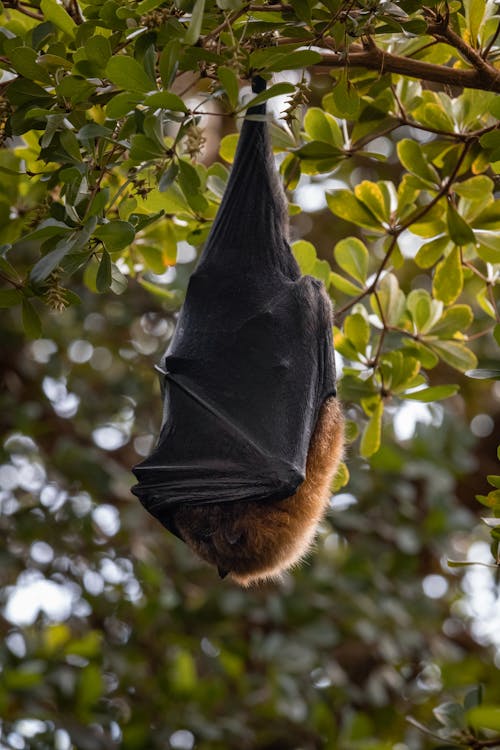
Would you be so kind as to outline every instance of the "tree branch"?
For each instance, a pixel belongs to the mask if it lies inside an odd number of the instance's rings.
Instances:
[[[394,73],[443,84],[463,88],[470,88],[500,93],[500,71],[486,64],[486,69],[463,70],[400,56],[385,52],[375,46],[365,49],[353,46],[349,52],[322,51],[322,61],[314,67],[318,68],[322,66],[330,68],[359,67],[377,71],[381,74],[386,73]]]
[[[440,23],[429,23],[427,32],[433,36],[439,41],[447,43],[453,47],[480,72],[486,75],[490,75],[492,71],[498,76],[498,72],[472,47],[468,44],[454,31],[449,26],[447,20]]]

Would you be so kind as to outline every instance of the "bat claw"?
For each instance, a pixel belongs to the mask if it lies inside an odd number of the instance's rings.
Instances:
[[[228,575],[229,571],[228,571],[224,569],[220,566],[217,566],[218,572],[220,578],[223,579]]]

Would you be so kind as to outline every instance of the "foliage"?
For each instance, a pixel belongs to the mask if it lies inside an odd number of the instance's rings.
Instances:
[[[404,720],[405,714],[428,729],[433,705],[441,747],[494,747],[499,694],[485,640],[474,638],[478,618],[467,604],[468,567],[460,594],[458,572],[440,563],[448,554],[457,564],[477,562],[464,540],[485,539],[482,530],[471,531],[474,507],[459,489],[463,486],[487,508],[492,540],[489,582],[498,565],[499,470],[471,441],[467,421],[481,412],[498,424],[498,399],[491,379],[498,366],[500,251],[499,17],[497,4],[483,0],[420,3],[325,0],[269,4],[225,0],[68,2],[7,0],[0,14],[0,300],[5,379],[2,514],[5,636],[0,704],[4,747],[24,747],[129,748],[202,747],[385,749],[436,747]],[[311,565],[276,587],[244,594],[215,580],[147,518],[130,495],[130,466],[146,453],[158,428],[156,392],[150,366],[169,340],[196,254],[207,236],[222,195],[237,142],[237,129],[251,99],[281,110],[269,126],[290,204],[294,253],[303,271],[322,279],[335,302],[335,343],[342,364],[340,390],[349,421],[350,451],[335,484],[346,503],[325,529]],[[51,617],[49,608],[17,627],[8,612],[17,592],[46,581],[71,597],[71,611]],[[417,410],[430,424],[403,438],[392,424]],[[486,684],[485,706],[473,706],[456,703],[478,681]],[[255,73],[269,79],[267,91],[253,98],[247,84]],[[439,596],[422,594],[436,577],[450,587]],[[321,191],[321,203],[309,211],[303,190]],[[109,524],[114,505],[120,509],[120,530]],[[466,482],[479,460],[474,487]]]

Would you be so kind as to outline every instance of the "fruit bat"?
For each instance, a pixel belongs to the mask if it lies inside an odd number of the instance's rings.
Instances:
[[[148,511],[206,561],[216,566],[222,578],[227,574],[243,586],[274,577],[298,562],[310,547],[329,501],[331,481],[341,458],[343,446],[343,415],[336,397],[331,303],[321,282],[309,276],[302,276],[288,244],[287,204],[273,158],[263,104],[248,109],[225,193],[196,270],[192,274],[173,338],[159,366],[164,402],[163,419],[159,440],[151,455],[133,469],[139,483],[132,490]],[[264,88],[263,79],[253,81],[256,93]]]

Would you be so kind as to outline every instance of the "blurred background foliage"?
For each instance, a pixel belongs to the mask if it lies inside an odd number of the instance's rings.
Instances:
[[[497,453],[500,416],[498,279],[500,263],[498,5],[480,0],[444,3],[292,0],[289,4],[243,3],[239,0],[63,2],[3,2],[0,19],[0,289],[2,357],[0,491],[2,546],[0,552],[0,747],[11,750],[200,749],[311,750],[413,750],[500,747],[500,605],[498,574],[500,487]],[[267,93],[274,148],[290,201],[292,247],[303,271],[323,279],[335,303],[340,390],[348,418],[349,445],[329,514],[308,563],[276,584],[245,592],[219,579],[146,514],[130,493],[131,467],[150,451],[160,424],[160,393],[153,367],[168,344],[189,277],[223,192],[250,90],[249,77],[257,72],[270,80]]]

